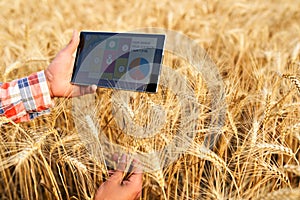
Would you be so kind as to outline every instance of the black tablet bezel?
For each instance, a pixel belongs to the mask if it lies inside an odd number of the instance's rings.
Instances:
[[[96,32],[82,31],[80,34],[80,42],[78,46],[74,64],[73,72],[71,80],[71,83],[81,85],[89,85],[94,84],[100,87],[119,89],[153,93],[157,92],[159,80],[161,65],[163,57],[163,52],[165,40],[165,35],[163,34],[134,33],[105,32]],[[109,38],[114,37],[132,37],[153,38],[157,38],[157,44],[155,50],[152,66],[156,66],[151,69],[155,68],[159,70],[158,74],[154,75],[152,70],[149,83],[141,85],[137,85],[136,83],[132,82],[126,82],[118,80],[103,79],[99,79],[98,83],[84,82],[80,82],[76,81],[76,77],[84,58],[83,52],[87,49],[84,48],[85,42],[85,38],[89,35],[95,37],[99,37],[99,41],[95,41],[100,43]]]

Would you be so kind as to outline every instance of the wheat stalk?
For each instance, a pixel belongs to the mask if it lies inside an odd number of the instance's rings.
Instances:
[[[276,190],[272,192],[259,196],[260,197],[255,199],[266,200],[275,200],[279,199],[294,200],[298,200],[300,197],[300,190],[299,188],[293,189],[287,188],[283,188],[279,190]]]
[[[296,76],[288,74],[283,74],[282,77],[290,80],[295,86],[298,91],[299,95],[300,93],[300,81]]]
[[[285,165],[284,166],[284,170],[288,171],[286,172],[291,172],[297,175],[298,176],[300,176],[300,166],[296,165],[287,164]]]
[[[82,99],[82,106],[77,120],[69,100],[55,97],[56,106],[51,109],[51,115],[40,117],[29,123],[16,123],[4,117],[0,117],[0,199],[89,199],[102,182],[106,172],[100,150],[94,146],[94,152],[98,157],[94,158],[79,136],[81,134],[99,140],[106,136],[111,145],[103,146],[102,152],[106,157],[115,149],[136,154],[142,161],[141,165],[146,172],[143,181],[143,190],[141,199],[193,199],[299,199],[298,159],[300,139],[299,130],[299,74],[300,59],[299,12],[300,2],[295,0],[267,1],[256,0],[250,1],[237,0],[207,1],[200,3],[196,0],[182,1],[153,0],[149,1],[104,1],[99,4],[86,0],[69,1],[66,7],[64,1],[52,0],[1,0],[0,5],[0,83],[22,77],[32,70],[45,69],[55,56],[67,43],[74,28],[81,30],[120,31],[133,31],[138,27],[163,27],[183,33],[205,50],[183,47],[171,48],[181,41],[180,36],[171,44],[167,35],[162,71],[157,94],[138,93],[127,101],[112,98],[114,90],[99,88],[93,99],[97,102],[91,105]],[[118,117],[136,122],[139,126],[131,126],[126,129],[141,133],[142,137],[134,138],[130,132],[120,128],[113,115],[116,110],[120,110]],[[225,89],[224,96],[218,95],[223,89],[215,86],[212,92],[208,88],[216,83],[206,79],[205,74],[214,75],[218,70]],[[213,116],[226,101],[226,118],[224,125],[219,115]],[[208,149],[200,145],[211,136],[213,149]],[[214,125],[220,125],[222,131],[216,132],[209,126],[214,119]],[[142,138],[145,131],[157,130],[146,139]],[[176,145],[168,146],[174,140],[186,148],[176,149]],[[185,83],[181,82],[172,73],[185,77]],[[182,110],[179,104],[182,99],[188,105]],[[265,86],[269,91],[266,96],[260,95]],[[169,84],[179,92],[175,93],[165,86]],[[188,95],[182,88],[183,83],[187,85]],[[130,18],[131,13],[135,13],[138,7],[139,14]],[[164,73],[165,66],[169,67],[171,72]],[[198,115],[194,114],[193,106],[197,108]],[[275,75],[274,71],[281,72],[280,76]],[[218,135],[227,140],[218,140]],[[95,131],[102,128],[101,134]],[[155,175],[150,177],[151,169]],[[156,151],[163,151],[159,156]],[[285,72],[296,72],[289,75]],[[157,125],[151,127],[151,122]],[[286,87],[290,83],[292,88]],[[116,148],[119,143],[122,147]]]

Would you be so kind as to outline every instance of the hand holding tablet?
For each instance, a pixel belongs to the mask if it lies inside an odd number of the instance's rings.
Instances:
[[[164,46],[165,35],[159,34],[124,33],[100,32],[81,32],[80,37],[80,42],[77,50],[71,82],[75,84],[84,85],[89,85],[94,84],[101,87],[111,88],[153,93],[157,91]]]

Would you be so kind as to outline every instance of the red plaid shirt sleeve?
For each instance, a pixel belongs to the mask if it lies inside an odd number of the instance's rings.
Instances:
[[[16,122],[28,121],[37,117],[43,114],[50,112],[50,108],[52,105],[51,99],[44,71],[40,71],[32,74],[30,76],[4,83],[0,84],[0,116],[4,116]]]

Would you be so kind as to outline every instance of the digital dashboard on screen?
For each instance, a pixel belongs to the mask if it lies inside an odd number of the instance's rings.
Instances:
[[[164,47],[165,35],[161,34],[127,33],[103,32],[90,32],[82,31],[80,34],[80,42],[77,50],[71,82],[75,84],[84,85],[88,85],[95,84],[100,87],[120,89],[144,92],[157,92]]]

